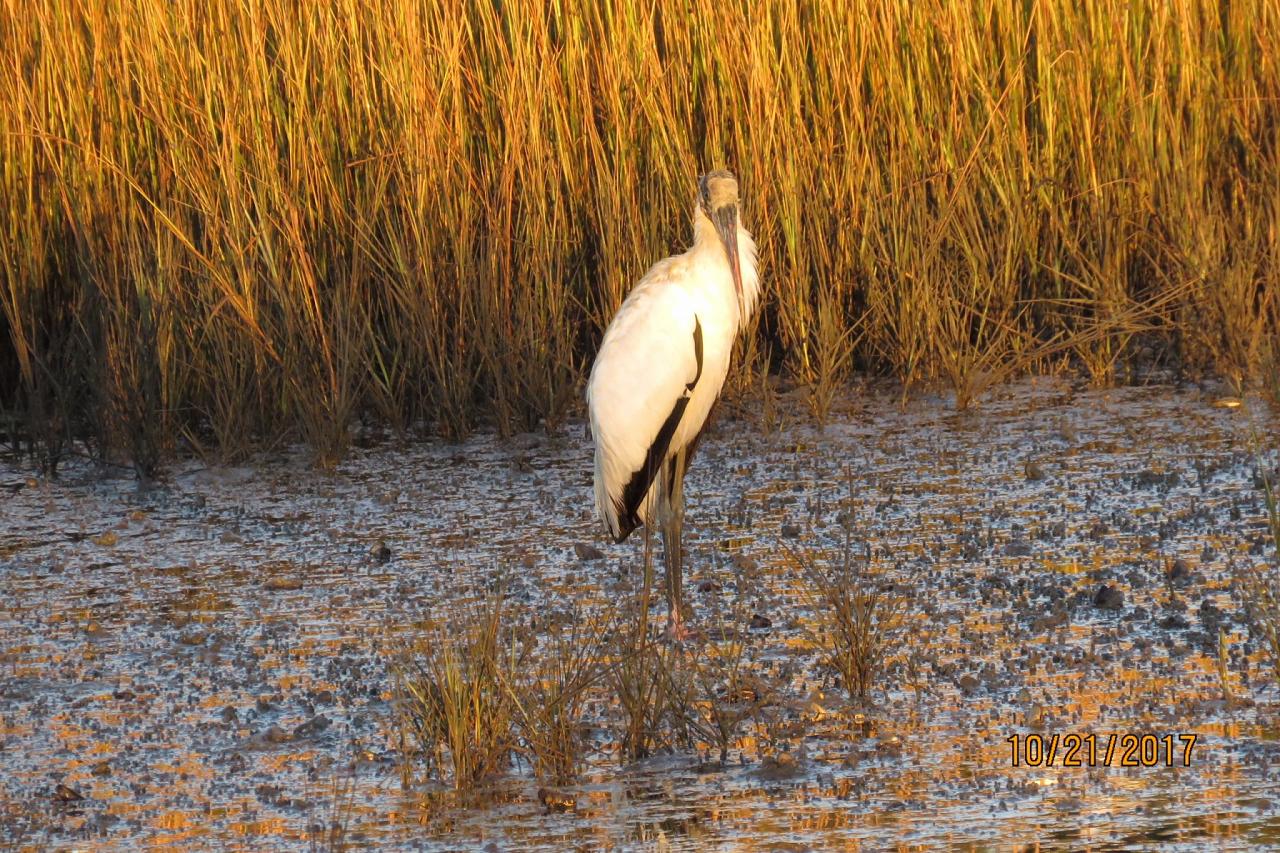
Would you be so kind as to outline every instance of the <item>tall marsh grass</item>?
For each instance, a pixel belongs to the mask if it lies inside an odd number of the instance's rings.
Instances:
[[[962,406],[992,381],[1063,358],[1104,383],[1139,349],[1189,370],[1212,369],[1243,385],[1251,380],[1280,312],[1280,7],[1270,1],[997,0],[993,3],[671,2],[337,0],[319,5],[275,0],[0,0],[0,408],[18,413],[50,468],[73,438],[149,473],[179,442],[231,457],[280,438],[305,438],[323,463],[341,456],[360,417],[460,436],[483,420],[508,433],[565,418],[603,327],[645,266],[684,243],[696,174],[726,164],[742,178],[747,224],[757,233],[768,299],[751,347],[766,346],[780,367],[814,388],[814,414],[825,417],[832,389],[856,367],[953,387]]]

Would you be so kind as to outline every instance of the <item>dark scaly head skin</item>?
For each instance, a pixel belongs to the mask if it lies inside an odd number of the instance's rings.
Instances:
[[[722,169],[709,172],[701,176],[699,183],[699,204],[710,220],[715,221],[715,213],[727,206],[737,206],[739,200],[738,191],[738,183],[732,172]]]

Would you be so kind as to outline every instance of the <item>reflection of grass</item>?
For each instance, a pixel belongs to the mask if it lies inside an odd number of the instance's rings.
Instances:
[[[354,799],[355,783],[353,775],[348,775],[340,780],[335,774],[327,810],[327,824],[310,826],[308,832],[308,847],[314,853],[340,853],[348,849],[347,838]]]
[[[825,662],[840,675],[844,687],[851,698],[865,703],[881,676],[886,658],[895,645],[906,618],[908,600],[891,588],[883,586],[854,558],[851,535],[847,525],[845,541],[838,559],[832,560],[817,559],[811,552],[789,550],[790,560],[799,568],[806,583],[804,591],[820,623],[813,636],[825,653]]]
[[[1103,4],[1053,0],[983,4],[802,3],[769,15],[726,13],[711,0],[626,5],[448,0],[413,7],[391,2],[176,4],[158,0],[36,1],[0,22],[0,341],[0,409],[18,411],[52,467],[72,436],[91,439],[94,451],[130,457],[145,474],[182,442],[228,455],[299,435],[327,462],[345,451],[351,422],[366,411],[400,428],[424,419],[452,437],[487,419],[506,432],[564,419],[600,332],[641,270],[684,241],[695,175],[725,164],[741,175],[747,222],[757,233],[768,301],[759,330],[821,420],[852,365],[865,366],[913,383],[946,381],[962,405],[1011,371],[1036,368],[1058,350],[1100,381],[1110,377],[1140,331],[1184,365],[1215,368],[1235,382],[1257,370],[1258,342],[1275,331],[1279,81],[1269,54],[1277,24],[1258,2],[1143,3],[1118,20]]]
[[[682,703],[682,709],[694,730],[716,748],[722,765],[727,762],[729,749],[737,737],[742,724],[754,717],[769,699],[769,688],[762,679],[753,674],[745,653],[749,635],[738,627],[746,624],[749,617],[746,609],[738,607],[731,610],[727,622],[722,611],[714,630],[717,638],[694,650],[685,662],[686,701]]]

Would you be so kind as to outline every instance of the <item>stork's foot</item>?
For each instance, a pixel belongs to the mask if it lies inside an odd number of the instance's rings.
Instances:
[[[670,643],[682,643],[698,638],[697,630],[689,626],[680,613],[679,608],[672,608],[669,612],[664,637]]]

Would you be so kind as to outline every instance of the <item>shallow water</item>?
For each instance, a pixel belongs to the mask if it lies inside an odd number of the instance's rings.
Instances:
[[[0,844],[29,849],[165,844],[181,849],[285,849],[323,843],[323,828],[337,819],[350,846],[545,849],[735,844],[746,848],[1008,846],[1037,842],[1076,848],[1242,848],[1280,843],[1280,692],[1260,641],[1249,636],[1236,579],[1241,568],[1273,560],[1257,466],[1275,467],[1275,424],[1258,403],[1231,408],[1195,386],[1083,391],[1055,379],[1014,384],[968,414],[930,397],[906,403],[871,389],[845,400],[824,432],[801,420],[766,434],[752,413],[725,405],[687,480],[688,589],[714,579],[722,591],[690,594],[698,614],[762,613],[773,626],[750,632],[750,664],[777,687],[778,700],[742,729],[726,769],[709,767],[697,748],[621,766],[608,708],[594,721],[600,733],[572,813],[544,815],[531,774],[519,767],[485,807],[445,807],[424,785],[401,787],[389,650],[499,582],[515,605],[533,612],[605,605],[634,591],[641,544],[605,545],[590,515],[590,445],[580,424],[558,435],[363,449],[331,474],[313,470],[302,450],[231,469],[179,463],[151,490],[81,463],[49,482],[10,462],[0,464]],[[911,623],[860,722],[818,664],[808,633],[815,623],[785,547],[833,552],[845,538],[839,515],[852,507],[854,551],[909,594]],[[1096,734],[1098,767],[1012,766],[1010,736],[1061,737]],[[1173,735],[1175,766],[1100,766],[1109,734]],[[801,756],[788,773],[769,770],[777,751]],[[600,546],[605,560],[579,561],[576,543]],[[1218,667],[1220,630],[1228,658],[1227,699]],[[370,551],[383,540],[393,553],[385,564]],[[1185,767],[1182,734],[1198,736]],[[64,803],[59,784],[85,798]]]

